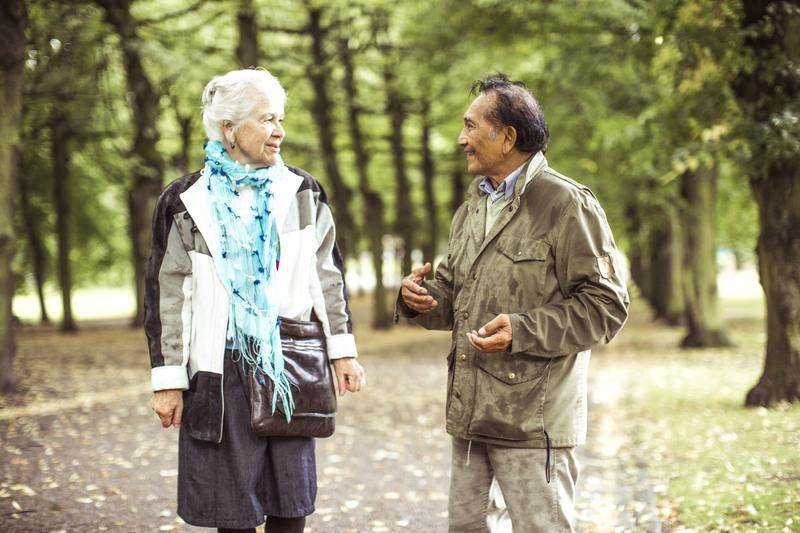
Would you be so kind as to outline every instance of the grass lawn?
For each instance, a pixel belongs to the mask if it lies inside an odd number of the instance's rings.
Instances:
[[[649,323],[644,310],[637,310],[614,350],[601,356],[609,358],[602,363],[618,366],[627,383],[623,421],[635,446],[639,446],[658,494],[660,511],[666,530],[692,529],[698,531],[800,531],[800,404],[784,404],[770,410],[743,408],[745,394],[761,374],[764,354],[763,307],[762,302],[724,302],[727,328],[736,344],[735,348],[707,350],[676,350],[682,332]]]

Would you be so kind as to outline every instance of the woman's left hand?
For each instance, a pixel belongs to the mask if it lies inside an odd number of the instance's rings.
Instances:
[[[366,385],[366,380],[363,368],[355,357],[345,357],[332,360],[332,364],[337,378],[339,394],[341,396],[345,395],[347,391],[354,392],[360,391],[362,387]]]

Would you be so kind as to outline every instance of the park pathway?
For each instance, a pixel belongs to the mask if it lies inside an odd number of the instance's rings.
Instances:
[[[22,332],[18,365],[23,391],[0,404],[0,531],[210,531],[187,526],[174,514],[177,454],[176,431],[162,430],[148,406],[146,359],[141,332],[118,328],[86,328],[75,337],[39,330]],[[342,398],[335,436],[317,442],[319,489],[316,513],[308,520],[308,532],[445,532],[450,440],[443,428],[445,361],[450,334],[400,326],[386,333],[358,332],[361,356],[368,373],[368,386],[363,393]],[[635,451],[635,437],[621,435],[615,413],[627,376],[606,364],[600,352],[592,363],[590,445],[581,450],[582,468],[578,506],[581,531],[660,531],[646,471]]]

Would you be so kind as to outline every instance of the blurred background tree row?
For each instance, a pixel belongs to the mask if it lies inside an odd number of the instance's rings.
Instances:
[[[148,255],[150,219],[157,196],[169,181],[201,167],[204,137],[199,104],[203,86],[211,77],[239,67],[263,66],[279,77],[288,92],[284,160],[312,172],[324,185],[335,209],[339,241],[352,268],[371,280],[374,327],[391,326],[392,287],[414,262],[433,260],[446,249],[449,221],[471,182],[456,142],[472,81],[500,71],[529,84],[542,104],[552,132],[547,156],[553,167],[591,187],[602,202],[628,261],[636,292],[651,306],[654,318],[685,329],[684,347],[725,346],[730,342],[719,314],[716,267],[721,249],[739,265],[757,264],[766,296],[768,337],[764,374],[746,398],[752,406],[800,398],[800,8],[797,1],[654,0],[562,0],[549,2],[380,0],[72,0],[60,2],[10,0],[0,10],[0,76],[3,88],[0,161],[0,283],[7,288],[0,320],[0,377],[5,387],[12,385],[11,293],[38,293],[41,321],[48,321],[44,289],[57,286],[62,296],[61,328],[75,329],[70,297],[75,286],[128,284],[136,289],[135,325],[142,322],[142,281]]]

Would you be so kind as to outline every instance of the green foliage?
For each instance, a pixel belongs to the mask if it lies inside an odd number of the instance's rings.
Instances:
[[[755,64],[756,59],[740,55],[739,4],[715,0],[638,2],[571,0],[537,3],[485,0],[399,3],[380,0],[338,0],[333,2],[255,1],[262,65],[278,76],[289,91],[284,159],[315,174],[331,193],[318,145],[308,69],[320,67],[310,60],[309,9],[321,7],[336,145],[344,181],[355,190],[357,183],[345,113],[338,40],[344,38],[353,49],[363,126],[371,156],[369,177],[388,207],[395,204],[390,145],[403,135],[415,217],[439,216],[440,226],[448,227],[452,170],[466,166],[455,146],[472,81],[501,70],[531,86],[542,104],[552,130],[548,158],[554,167],[592,187],[605,207],[620,242],[627,249],[646,238],[652,213],[676,202],[675,179],[684,169],[713,165],[720,167],[719,233],[723,245],[747,251],[753,247],[755,213],[743,190],[739,154],[746,154],[750,143],[740,135],[741,116],[728,87],[739,67]],[[31,55],[37,61],[36,80],[29,68],[31,95],[27,102],[26,131],[44,136],[33,144],[47,145],[41,126],[59,88],[70,87],[75,135],[72,148],[77,196],[88,190],[104,191],[76,202],[76,241],[90,278],[102,271],[127,269],[125,182],[134,164],[130,156],[131,96],[126,93],[119,38],[112,34],[91,2],[59,5],[32,2]],[[133,3],[145,68],[161,94],[158,149],[171,164],[166,181],[201,166],[204,135],[200,118],[200,95],[207,80],[235,67],[234,54],[237,42],[236,1],[140,0]],[[420,101],[428,98],[436,172],[437,214],[424,213],[420,164]],[[785,150],[797,143],[798,116],[789,105],[755,128]],[[390,65],[409,112],[403,132],[392,131],[385,111],[387,90],[383,72]],[[56,32],[80,59],[51,69],[42,66],[51,60],[47,42]],[[46,174],[47,150],[36,156],[29,141],[25,159]],[[37,178],[36,207],[47,212],[49,185]],[[114,238],[106,236],[91,221],[113,217]],[[365,226],[358,194],[352,209],[359,227]],[[44,218],[44,234],[52,234],[52,222]],[[631,222],[631,211],[643,213],[642,221]],[[394,209],[387,208],[387,224],[393,223]],[[182,139],[182,122],[190,135]]]

